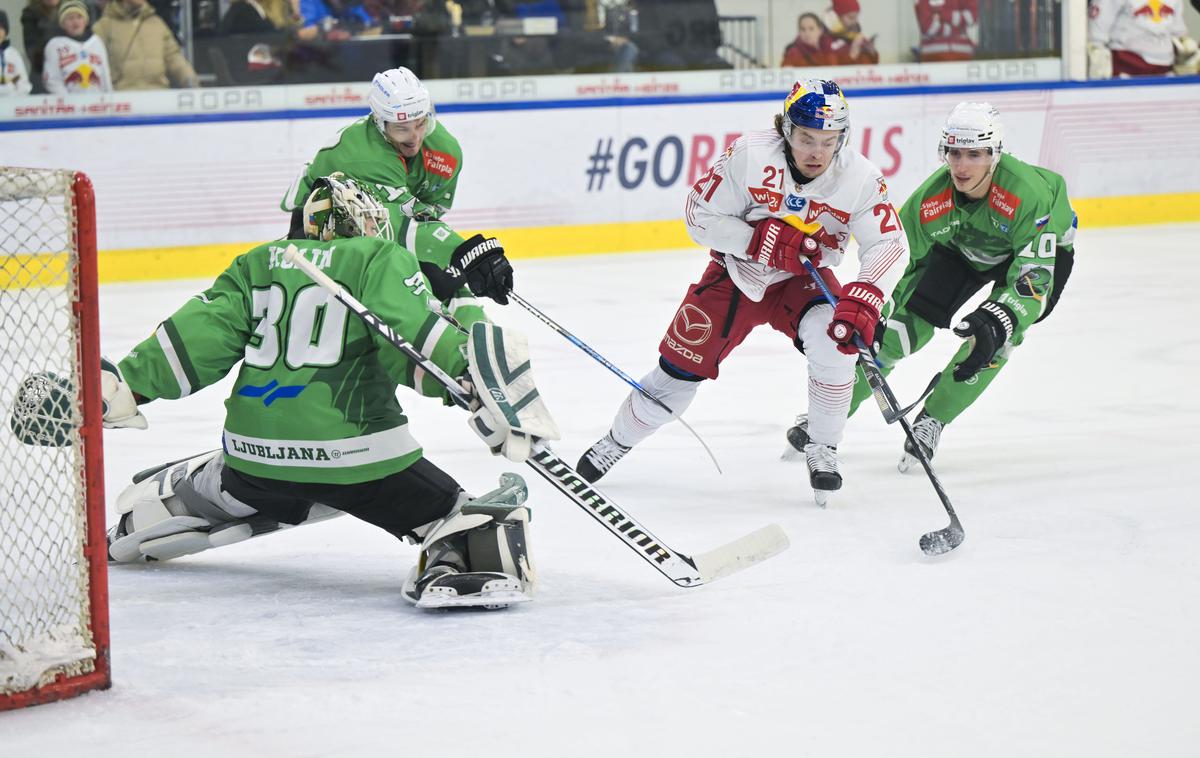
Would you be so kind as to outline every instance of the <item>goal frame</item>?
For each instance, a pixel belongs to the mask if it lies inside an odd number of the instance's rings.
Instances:
[[[75,222],[72,238],[76,253],[75,287],[76,293],[72,308],[77,337],[76,348],[80,369],[79,391],[84,420],[80,431],[84,465],[83,477],[86,518],[82,552],[88,564],[89,589],[88,593],[90,628],[96,653],[92,671],[74,676],[61,675],[43,686],[0,696],[0,712],[70,698],[91,690],[106,689],[111,686],[104,482],[103,472],[102,403],[100,376],[99,322],[95,198],[93,186],[87,174],[74,172],[71,188]]]

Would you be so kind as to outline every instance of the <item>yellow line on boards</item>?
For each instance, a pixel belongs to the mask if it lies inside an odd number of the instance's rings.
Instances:
[[[482,230],[483,234],[493,234],[501,240],[509,257],[514,259],[608,254],[697,247],[688,236],[682,219],[673,220]],[[100,282],[117,282],[174,279],[212,279],[236,257],[261,242],[245,242],[178,247],[107,250],[98,253]],[[1169,194],[1073,199],[1071,204],[1079,216],[1081,229],[1200,221],[1200,193]],[[29,280],[47,276],[48,272],[30,273],[30,262],[51,256],[0,256],[0,277],[9,279],[0,283],[0,290],[40,283]]]

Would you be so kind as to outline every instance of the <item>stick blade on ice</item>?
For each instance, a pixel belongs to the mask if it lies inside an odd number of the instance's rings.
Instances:
[[[776,524],[770,524],[723,546],[691,557],[705,584],[713,582],[773,557],[787,549],[790,543],[782,528]]]

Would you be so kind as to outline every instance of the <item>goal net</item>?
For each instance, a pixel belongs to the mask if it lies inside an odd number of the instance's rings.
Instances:
[[[108,633],[97,305],[94,195],[88,177],[75,172],[0,167],[0,415],[0,710],[51,701],[109,685]]]

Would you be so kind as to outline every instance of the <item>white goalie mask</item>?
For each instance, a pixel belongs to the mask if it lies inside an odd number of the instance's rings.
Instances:
[[[310,239],[325,241],[358,236],[392,238],[390,216],[387,210],[374,195],[340,172],[316,180],[304,205],[303,214],[305,236]]]
[[[435,115],[430,96],[426,88],[412,71],[407,68],[401,67],[381,72],[373,78],[368,99],[373,119],[381,134],[387,139],[386,123],[412,122],[426,119],[427,133],[432,131],[435,125]]]
[[[1004,131],[997,109],[987,102],[962,102],[955,106],[946,120],[939,143],[938,151],[939,161],[946,162],[948,149],[955,148],[966,150],[975,149],[990,149],[993,171],[999,161],[1003,146]]]

